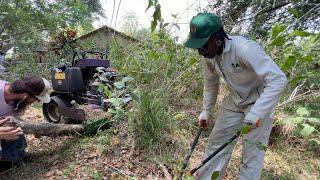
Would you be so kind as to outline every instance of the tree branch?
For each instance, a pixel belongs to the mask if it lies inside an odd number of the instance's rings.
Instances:
[[[273,39],[275,39],[281,35],[283,35],[283,33],[287,32],[290,28],[300,21],[306,16],[312,12],[313,11],[320,7],[320,3],[318,4],[314,7],[311,9],[306,13],[298,19],[297,19],[292,23],[288,26],[287,27],[286,29],[281,32],[274,38]],[[269,39],[266,43],[267,44],[269,44],[272,39],[270,38]]]
[[[29,134],[33,134],[43,136],[52,136],[71,135],[75,135],[84,134],[84,126],[80,125],[59,124],[45,123],[28,123],[24,121],[17,117],[11,116],[9,121],[22,129],[24,133]]]
[[[250,20],[264,13],[268,13],[269,12],[274,11],[287,5],[291,3],[289,2],[285,2],[281,4],[279,4],[275,6],[274,7],[270,5],[253,14],[252,16],[247,18],[241,19],[238,21],[236,22],[238,23],[248,20]]]
[[[289,99],[281,103],[277,106],[277,109],[289,103],[298,101],[304,98],[311,97],[319,97],[320,95],[320,93],[315,92],[315,93],[308,94],[306,95],[305,93],[294,97],[294,98]]]

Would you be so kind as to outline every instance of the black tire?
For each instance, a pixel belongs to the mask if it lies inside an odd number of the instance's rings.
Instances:
[[[69,118],[64,117],[60,115],[58,110],[59,108],[59,107],[58,103],[52,98],[50,102],[48,103],[43,104],[43,114],[46,120],[51,123],[58,124],[64,124],[69,122]],[[59,102],[62,106],[69,107],[72,105],[66,101],[62,99],[57,96],[56,98],[58,98],[62,101]],[[60,108],[64,108],[62,107],[60,107]]]

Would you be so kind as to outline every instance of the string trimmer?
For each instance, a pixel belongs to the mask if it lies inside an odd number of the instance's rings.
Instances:
[[[183,173],[186,168],[190,158],[193,152],[198,141],[201,134],[203,128],[201,127],[198,128],[198,129],[195,137],[192,144],[191,143],[191,147],[185,159],[184,159],[182,167],[179,175],[179,179],[181,179],[183,175]]]
[[[236,134],[225,143],[221,146],[215,151],[205,159],[202,161],[200,165],[199,165],[195,168],[188,172],[188,175],[192,176],[195,172],[203,166],[209,161],[217,154],[222,150],[228,145],[234,141],[241,133],[241,131],[238,131]]]

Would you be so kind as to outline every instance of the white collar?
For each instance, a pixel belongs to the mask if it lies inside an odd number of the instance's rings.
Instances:
[[[229,51],[231,46],[231,41],[232,41],[231,37],[230,40],[226,38],[225,39],[225,46],[223,50],[223,53],[225,53]]]

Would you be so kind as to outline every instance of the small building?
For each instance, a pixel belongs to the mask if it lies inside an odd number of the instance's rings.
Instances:
[[[47,46],[41,46],[43,47],[36,49],[32,51],[35,52],[35,59],[36,63],[44,63],[48,53],[48,49]]]
[[[140,41],[116,30],[107,26],[103,26],[86,34],[77,38],[72,42],[74,48],[75,47],[79,47],[84,50],[95,50],[105,52],[107,51],[111,43],[115,41],[121,46],[130,43],[139,43]],[[50,43],[46,41],[42,46],[38,48],[33,50],[33,51],[35,55],[35,59],[36,63],[42,63],[46,62],[46,58],[48,57],[48,52],[52,50],[50,47]]]
[[[140,41],[116,30],[107,26],[103,26],[78,38],[75,41],[78,45],[84,49],[90,49],[95,48],[100,50],[101,51],[106,51],[111,43],[115,41],[120,45],[124,45],[130,43],[139,43]]]

